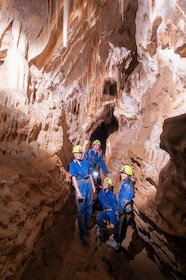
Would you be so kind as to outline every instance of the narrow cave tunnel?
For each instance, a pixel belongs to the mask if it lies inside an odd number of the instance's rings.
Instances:
[[[102,148],[103,154],[105,154],[106,148],[106,141],[110,134],[111,134],[118,130],[118,122],[116,118],[114,116],[112,110],[111,114],[110,119],[108,119],[104,120],[101,124],[96,127],[96,128],[92,133],[90,137],[90,142],[91,142],[96,139],[98,139],[100,140],[102,144]]]
[[[104,107],[103,112],[100,118],[102,121],[94,130],[91,134],[90,139],[90,143],[92,143],[94,139],[98,139],[100,140],[102,145],[101,148],[104,155],[106,151],[106,141],[110,134],[111,134],[117,131],[119,126],[118,121],[115,117],[113,113],[114,111],[114,107],[112,99],[117,96],[117,82],[114,80],[107,79],[109,80],[106,80],[103,88],[102,99],[111,102]]]

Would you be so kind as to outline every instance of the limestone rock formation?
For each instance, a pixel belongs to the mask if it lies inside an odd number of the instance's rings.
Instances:
[[[44,1],[0,0],[0,132],[0,210],[0,271],[1,279],[15,279],[20,276],[36,242],[51,224],[56,213],[66,201],[70,193],[70,180],[68,172],[68,164],[71,159],[71,149],[74,144],[80,143],[86,148],[90,143],[91,138],[96,134],[100,137],[105,148],[105,157],[112,174],[116,194],[119,187],[119,170],[123,163],[132,164],[135,176],[135,223],[139,234],[150,247],[154,260],[169,279],[182,279],[186,277],[186,270],[183,256],[185,249],[183,245],[186,237],[185,224],[186,209],[185,204],[185,136],[186,124],[185,120],[186,106],[185,77],[186,73],[186,23],[185,19],[186,2],[179,0],[151,1],[107,0],[56,0]]]

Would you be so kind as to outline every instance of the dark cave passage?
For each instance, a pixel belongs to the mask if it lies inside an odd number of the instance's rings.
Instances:
[[[98,139],[100,140],[102,144],[102,148],[103,154],[105,154],[106,148],[106,141],[110,134],[111,134],[118,130],[118,126],[119,127],[117,119],[114,117],[113,112],[113,108],[107,107],[107,112],[104,116],[104,121],[100,123],[92,133],[90,137],[90,142],[91,142],[96,139]]]
[[[95,139],[99,139],[101,141],[102,145],[103,154],[104,152],[105,154],[106,144],[106,140],[108,136],[107,137],[107,132],[106,125],[103,123],[101,123],[95,130],[92,134],[90,138],[90,142],[92,143]]]

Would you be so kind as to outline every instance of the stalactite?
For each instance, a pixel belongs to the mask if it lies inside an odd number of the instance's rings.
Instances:
[[[49,4],[48,0],[46,2],[46,15],[48,18],[49,12]]]
[[[87,61],[88,59],[87,64],[87,78],[88,84],[87,82],[88,87],[87,96],[87,112],[89,111],[91,102],[92,89],[92,85],[91,72],[91,63],[90,56],[88,56]],[[90,85],[89,83],[90,81]]]
[[[58,0],[56,0],[56,19],[55,17],[56,21],[56,28],[57,30],[58,20]]]
[[[52,0],[49,0],[49,18],[53,17],[52,16]]]
[[[103,87],[103,75],[101,75],[100,80],[100,99],[102,99]],[[102,66],[101,68],[101,73],[102,71]]]
[[[74,0],[73,4],[73,8],[75,16],[76,16],[80,17],[82,14],[82,5],[81,1],[77,0]]]
[[[86,67],[86,73],[85,71],[86,79],[86,88],[85,103],[85,113],[84,111],[85,115],[86,116],[88,112],[87,108],[88,110],[88,95],[90,94],[89,91],[89,85],[88,87],[89,83],[89,78],[88,71],[88,67]]]
[[[99,56],[98,58],[99,50],[99,46],[98,44],[98,49],[95,54],[96,56],[96,76],[98,77],[97,82],[97,87],[98,103],[98,108],[100,108],[101,102],[100,87],[100,73]]]
[[[73,120],[73,116],[72,107],[73,99],[71,97],[69,104],[70,102],[69,107],[70,107],[70,111],[71,123]]]
[[[87,10],[87,19],[90,24],[91,21],[91,5],[88,5]]]
[[[94,64],[93,67],[94,65],[93,70],[93,72],[96,78],[97,76],[97,66],[95,54],[95,49],[93,49],[93,60],[92,60]],[[98,106],[97,101],[97,77],[95,80],[95,88],[94,89],[95,95],[96,99],[95,97],[95,101],[94,105],[96,105],[96,112],[98,107],[97,104]]]
[[[48,34],[48,39],[50,35],[50,1],[48,0],[46,2],[46,11],[47,19],[45,20],[47,20]]]
[[[119,7],[122,18],[123,21],[124,18],[124,4],[125,0],[119,0]]]
[[[67,40],[68,24],[69,8],[68,9],[69,4],[68,6],[68,0],[64,0],[63,13],[63,46],[66,47],[67,47]]]

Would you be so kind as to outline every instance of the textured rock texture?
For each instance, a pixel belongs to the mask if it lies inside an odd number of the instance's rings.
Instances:
[[[70,182],[67,168],[70,160],[72,145],[79,143],[87,148],[95,132],[102,131],[99,135],[105,148],[105,157],[112,174],[116,194],[119,187],[119,171],[122,163],[129,163],[134,167],[135,195],[135,223],[139,234],[150,246],[153,259],[166,274],[167,279],[185,279],[186,269],[183,257],[185,253],[184,242],[186,237],[185,224],[186,209],[185,204],[185,138],[186,124],[185,120],[186,106],[185,78],[186,74],[186,24],[185,20],[186,2],[177,0],[132,1],[92,0],[77,1],[56,0],[44,1],[0,0],[0,160],[0,216],[0,271],[1,279],[15,279],[15,274],[20,275],[22,268],[40,237],[51,224],[54,216],[68,198],[70,191]]]

